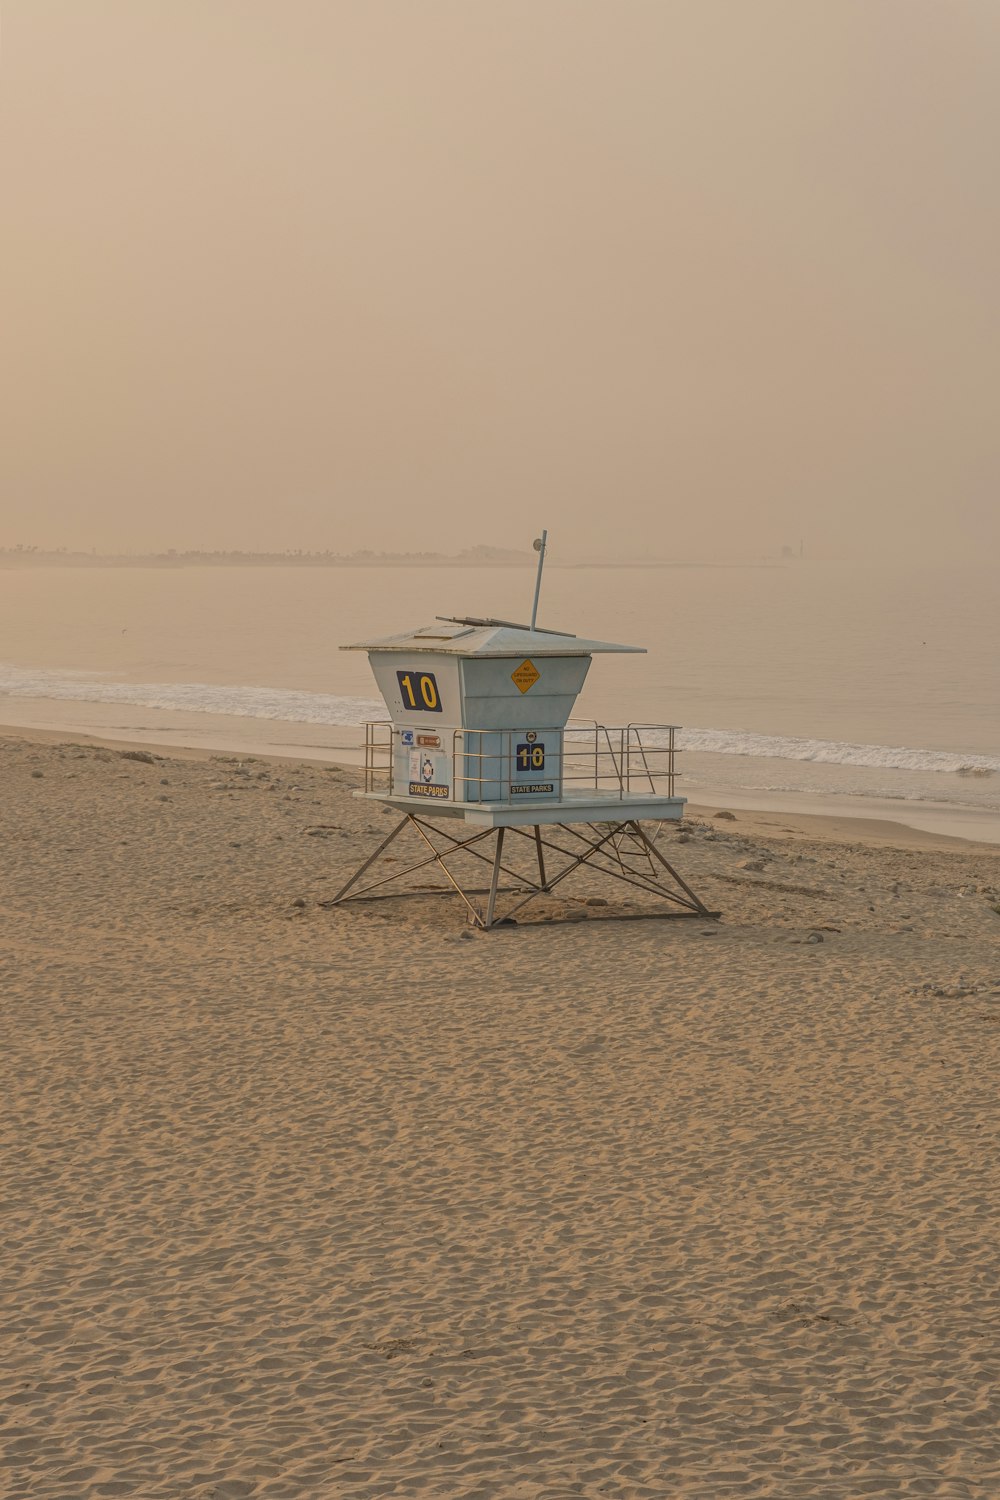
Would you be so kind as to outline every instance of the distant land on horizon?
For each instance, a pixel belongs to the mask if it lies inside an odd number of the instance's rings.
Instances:
[[[266,552],[229,550],[171,549],[159,552],[138,552],[107,554],[66,549],[45,549],[24,545],[11,548],[0,548],[0,566],[131,567],[209,567],[368,566],[524,566],[534,563],[533,554],[484,545],[469,547],[455,555],[432,552],[380,552],[364,549],[348,555],[301,549]]]
[[[347,555],[301,549],[267,552],[231,550],[170,549],[158,552],[103,553],[62,548],[52,549],[21,545],[0,549],[0,568],[45,567],[183,568],[188,567],[531,567],[538,561],[534,553],[479,544],[450,555],[436,552],[378,552],[366,548]],[[689,559],[547,559],[551,568],[735,568],[780,566],[792,558],[787,548],[782,556],[723,560]]]

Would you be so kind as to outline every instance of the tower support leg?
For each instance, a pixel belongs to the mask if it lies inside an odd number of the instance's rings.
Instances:
[[[639,823],[635,822],[632,827],[646,848],[650,856],[658,861],[667,871],[680,888],[684,891],[701,915],[708,916],[716,915],[707,910],[699,898],[651,841]]]
[[[498,831],[496,850],[484,926],[487,930],[493,925],[498,887],[501,868],[504,837],[506,829],[502,826]]]
[[[548,890],[544,858],[544,850],[540,827],[535,824],[534,833],[539,873],[541,887],[544,892]]]
[[[334,897],[330,900],[329,905],[336,905],[345,898],[347,894],[366,872],[379,858],[400,833],[410,820],[409,815],[405,815],[367,860],[362,865]]]

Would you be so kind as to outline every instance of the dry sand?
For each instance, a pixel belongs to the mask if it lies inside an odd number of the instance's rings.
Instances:
[[[770,817],[703,818],[664,836],[680,868],[725,920],[607,923],[607,908],[557,904],[589,920],[468,935],[458,902],[433,898],[326,909],[319,905],[389,828],[381,811],[350,799],[354,771],[176,755],[147,764],[111,748],[0,740],[2,1260],[0,1264],[0,1494],[21,1497],[547,1497],[998,1497],[997,1056],[1000,1051],[1000,850],[887,830]],[[588,880],[578,891],[618,900],[636,893]]]

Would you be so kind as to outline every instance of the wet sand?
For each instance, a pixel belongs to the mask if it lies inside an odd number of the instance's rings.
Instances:
[[[0,1493],[13,1496],[268,1497],[719,1497],[996,1496],[1000,1491],[997,1066],[1000,1049],[1000,850],[869,822],[704,810],[664,836],[667,854],[722,920],[607,922],[608,912],[637,893],[589,876],[538,914],[576,918],[473,933],[452,898],[321,906],[392,826],[379,808],[351,799],[358,773],[341,767],[175,753],[137,761],[117,747],[0,738],[0,994],[2,998],[0,1368]]]

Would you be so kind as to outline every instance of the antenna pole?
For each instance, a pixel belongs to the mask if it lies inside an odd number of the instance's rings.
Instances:
[[[534,541],[533,546],[539,556],[530,628],[531,632],[535,630],[541,583],[547,540],[547,530],[543,529],[541,538]]]

